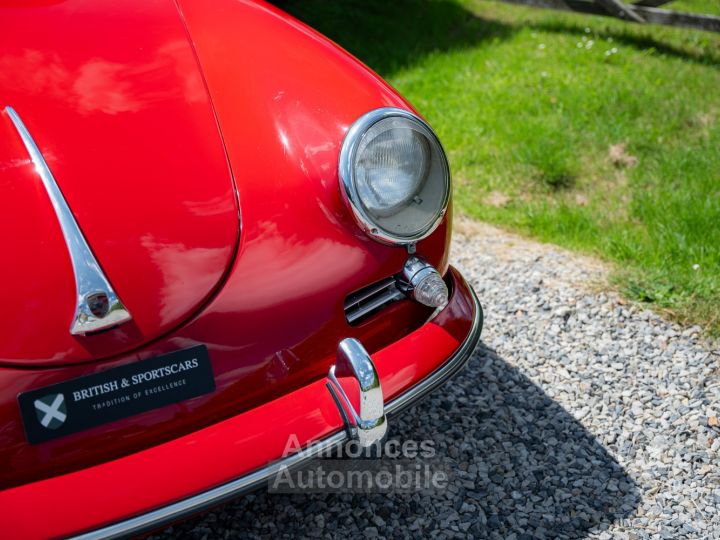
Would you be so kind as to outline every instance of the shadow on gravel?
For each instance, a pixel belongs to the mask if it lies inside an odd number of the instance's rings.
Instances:
[[[396,538],[434,535],[529,539],[534,538],[581,538],[633,513],[641,498],[635,484],[595,438],[562,407],[494,352],[480,345],[466,370],[450,383],[412,409],[390,420],[391,436],[400,440],[433,441],[439,457],[450,468],[451,484],[444,490],[429,494],[334,494],[272,495],[263,491],[240,499],[217,510],[165,531],[167,535],[197,538],[276,536],[346,537],[383,536]]]

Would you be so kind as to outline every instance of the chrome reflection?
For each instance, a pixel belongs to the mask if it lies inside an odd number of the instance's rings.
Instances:
[[[347,338],[339,343],[336,364],[330,368],[326,385],[331,393],[346,424],[350,436],[358,440],[359,444],[364,447],[370,446],[381,439],[385,435],[387,427],[382,390],[377,372],[370,356],[360,342],[353,338]],[[355,409],[337,377],[353,377],[359,385],[360,393],[360,409],[359,414]]]
[[[64,197],[38,147],[16,111],[11,106],[6,106],[5,110],[21,138],[41,179],[56,213],[70,256],[76,283],[76,308],[69,332],[74,335],[83,335],[112,327],[130,320],[131,316],[120,300],[101,269],[79,227]]]
[[[449,296],[449,291],[439,272],[423,258],[413,255],[408,258],[405,264],[396,287],[408,296],[420,303],[435,308],[441,308],[448,304]]]

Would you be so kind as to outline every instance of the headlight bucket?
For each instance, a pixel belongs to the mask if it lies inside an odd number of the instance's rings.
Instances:
[[[428,124],[414,114],[399,108],[388,107],[370,111],[358,119],[349,129],[342,144],[339,160],[339,174],[342,194],[356,221],[366,234],[375,240],[389,245],[406,245],[415,243],[431,234],[436,229],[446,212],[450,194],[450,175],[446,156],[437,137]]]

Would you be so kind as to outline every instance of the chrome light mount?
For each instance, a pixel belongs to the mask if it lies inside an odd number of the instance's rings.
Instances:
[[[395,107],[382,107],[368,112],[355,121],[350,127],[344,138],[339,155],[338,170],[342,198],[360,229],[372,239],[384,244],[394,246],[410,246],[427,237],[435,231],[446,215],[450,197],[450,171],[445,152],[437,136],[428,123],[417,115],[406,110]],[[364,206],[357,188],[355,176],[355,161],[357,153],[365,135],[375,124],[393,118],[410,122],[420,130],[436,153],[438,171],[442,176],[442,193],[436,213],[423,229],[402,235],[383,229]],[[422,204],[422,198],[417,196],[412,199],[415,204]]]
[[[76,306],[70,329],[71,335],[83,335],[114,327],[132,318],[107,279],[81,231],[79,226],[40,150],[16,111],[11,106],[6,106],[5,110],[17,131],[38,173],[54,209],[65,240],[74,273],[76,289]]]
[[[381,440],[385,436],[387,429],[387,423],[384,408],[384,399],[378,374],[370,355],[358,340],[353,338],[345,338],[338,346],[336,363],[330,368],[326,385],[332,396],[344,420],[349,437],[356,440],[363,447],[369,447]],[[359,386],[360,400],[359,413],[355,408],[337,377],[353,377]]]
[[[447,305],[449,297],[448,288],[437,269],[420,256],[410,255],[397,279],[397,287],[407,296],[422,304],[436,308],[441,308]]]

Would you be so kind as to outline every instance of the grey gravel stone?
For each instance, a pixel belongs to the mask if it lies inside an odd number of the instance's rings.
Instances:
[[[628,304],[606,289],[606,269],[598,262],[467,220],[458,222],[451,259],[475,287],[486,314],[483,340],[464,372],[425,401],[391,421],[391,436],[400,440],[433,440],[441,462],[450,468],[451,485],[442,493],[272,495],[262,491],[242,497],[213,512],[167,529],[154,537],[221,538],[369,537],[394,538],[555,538],[638,539],[720,538],[720,427],[708,424],[720,411],[720,350],[703,340],[699,327],[682,328],[645,309]]]

